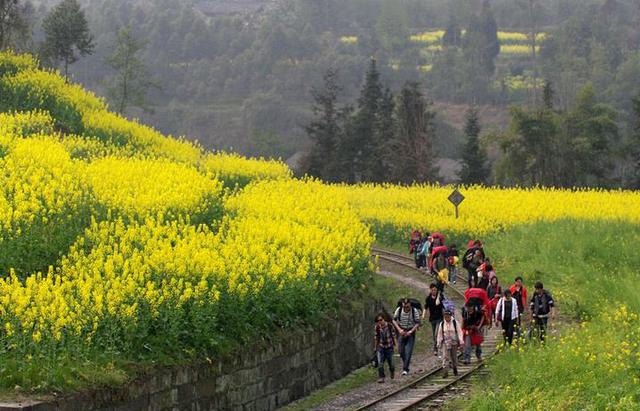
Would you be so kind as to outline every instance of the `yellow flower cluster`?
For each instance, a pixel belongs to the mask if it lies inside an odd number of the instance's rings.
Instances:
[[[122,147],[126,147],[127,151],[140,153],[147,157],[166,158],[176,161],[185,162],[193,164],[198,161],[202,153],[201,148],[194,144],[183,140],[164,136],[150,127],[142,125],[105,110],[88,111],[83,115],[84,135],[92,137],[97,137],[102,141]]]
[[[529,45],[521,44],[504,44],[500,46],[500,51],[501,55],[531,55],[531,48]],[[540,51],[540,46],[536,45],[536,52],[539,53]]]
[[[0,53],[0,76],[4,76],[6,74],[14,74],[19,71],[23,71],[31,69],[35,69],[38,65],[36,61],[31,55],[27,54],[16,54],[8,52]]]
[[[0,160],[0,234],[0,245],[4,238],[18,235],[30,225],[36,222],[44,223],[55,216],[64,216],[77,204],[84,202],[85,192],[82,181],[78,179],[78,167],[82,166],[74,162],[61,144],[47,139],[34,138],[26,140],[16,140],[8,154]]]
[[[90,213],[91,199],[86,180],[83,176],[84,163],[72,160],[63,146],[53,138],[37,136],[29,139],[13,139],[5,148],[6,152],[4,157],[0,156],[0,250],[0,275],[6,274],[9,268],[16,268],[21,274],[34,269],[43,269],[64,250],[84,228]],[[4,137],[0,133],[0,142]]]
[[[343,36],[339,38],[340,43],[350,45],[354,45],[358,43],[358,37],[356,36]]]
[[[21,112],[13,114],[0,113],[0,135],[6,138],[13,137],[25,137],[36,134],[51,134],[53,131],[53,120],[47,112],[43,111],[32,111],[28,112]]]
[[[104,102],[78,85],[71,84],[54,72],[37,69],[34,61],[28,56],[17,56],[10,52],[0,52],[0,110],[15,111],[45,110],[51,113],[56,128],[64,132],[93,137],[97,137],[105,142],[126,148],[125,152],[138,152],[150,157],[161,157],[183,162],[196,163],[202,154],[201,148],[194,144],[183,140],[164,136],[152,128],[128,120],[108,111]]]
[[[417,228],[433,231],[440,230],[461,234],[480,236],[517,225],[542,221],[553,221],[570,218],[593,220],[621,220],[640,223],[640,193],[629,191],[581,190],[567,190],[547,188],[516,188],[504,189],[475,186],[459,189],[466,198],[459,208],[460,216],[456,219],[453,205],[447,199],[454,188],[424,185],[406,187],[389,185],[361,185],[355,186],[337,185],[332,188],[345,196],[362,219],[371,225],[380,240],[391,242],[404,242],[411,230]]]
[[[116,335],[125,346],[165,326],[162,336],[169,346],[187,334],[205,346],[209,341],[205,336],[217,328],[217,318],[239,313],[244,322],[251,323],[250,317],[269,316],[280,311],[295,315],[296,305],[306,304],[317,309],[313,304],[319,297],[336,295],[361,284],[369,263],[368,252],[372,239],[345,201],[334,197],[332,191],[318,182],[289,180],[254,184],[226,202],[229,214],[216,234],[204,225],[196,226],[182,222],[148,218],[143,222],[126,223],[122,220],[94,222],[63,259],[59,268],[45,276],[38,274],[21,281],[14,275],[0,282],[0,321],[11,341],[28,336],[36,343],[47,341],[54,343],[76,338],[88,342],[98,339],[105,345],[107,337]],[[260,301],[260,307],[246,306],[249,301]]]
[[[501,44],[519,44],[528,43],[530,37],[529,33],[516,32],[512,32],[498,31],[498,38]],[[546,37],[546,33],[542,32],[537,34],[536,38],[537,42],[543,41]]]
[[[414,35],[410,35],[410,41],[418,43],[431,44],[440,42],[445,33],[445,30],[436,30],[432,31],[427,31]]]
[[[432,31],[427,31],[414,35],[410,35],[410,41],[418,43],[422,43],[427,45],[441,42],[445,32],[444,30],[430,30]],[[517,32],[498,31],[497,35],[500,43],[504,45],[507,44],[526,44],[529,40],[529,33]],[[540,42],[546,38],[546,33],[537,33],[536,40]],[[465,35],[465,30],[462,30],[462,34]]]
[[[291,171],[286,164],[280,161],[259,159],[248,159],[237,154],[220,152],[215,154],[205,155],[200,163],[202,170],[211,174],[220,180],[225,182],[226,186],[231,188],[244,186],[250,182],[256,180],[270,180],[289,179],[292,175]]]
[[[184,216],[206,224],[211,224],[218,214],[222,185],[215,179],[209,178],[202,174],[194,167],[159,159],[155,160],[130,158],[124,159],[113,157],[106,157],[89,163],[86,167],[86,176],[97,202],[108,210],[119,211],[119,216],[140,217],[154,216],[160,213],[173,218]]]

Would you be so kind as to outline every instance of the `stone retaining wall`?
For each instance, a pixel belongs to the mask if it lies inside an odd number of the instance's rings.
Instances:
[[[316,331],[296,332],[270,345],[265,342],[247,347],[235,356],[209,364],[161,369],[124,387],[100,390],[46,401],[28,401],[17,403],[0,403],[0,411],[30,410],[41,411],[83,410],[88,409],[101,410],[272,410],[307,395],[312,391],[336,380],[367,363],[372,353],[372,339],[373,319],[380,305],[366,296],[362,301],[354,302],[351,308],[343,310],[336,320],[328,321]]]

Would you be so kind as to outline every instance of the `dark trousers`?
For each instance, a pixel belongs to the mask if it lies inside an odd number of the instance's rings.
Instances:
[[[393,355],[393,347],[385,348],[379,347],[377,352],[378,360],[378,372],[379,378],[385,378],[384,367],[384,362],[387,361],[389,366],[390,373],[393,377],[394,372]]]
[[[440,320],[436,320],[430,321],[432,327],[433,345],[433,351],[436,352],[437,350],[437,344],[436,333],[438,325],[442,322],[442,319],[438,319]]]
[[[477,286],[478,278],[476,270],[467,269],[468,273],[468,284],[469,288],[475,287]]]
[[[545,339],[548,320],[548,317],[543,317],[541,318],[536,316],[534,319],[540,341],[544,341]]]
[[[513,340],[514,328],[516,320],[512,320],[509,316],[506,316],[502,322],[502,326],[504,338],[506,342],[510,345],[511,345]]]
[[[403,361],[403,371],[409,371],[410,364],[412,356],[413,349],[415,344],[415,334],[411,334],[410,336],[399,336],[399,354]]]

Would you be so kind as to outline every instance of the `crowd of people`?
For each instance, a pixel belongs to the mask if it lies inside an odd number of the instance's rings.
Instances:
[[[399,300],[392,317],[383,311],[376,316],[375,335],[375,345],[379,382],[385,382],[384,363],[388,363],[391,379],[395,371],[393,356],[396,346],[402,362],[402,376],[409,374],[417,333],[425,323],[429,321],[433,346],[433,354],[442,360],[443,374],[446,378],[451,367],[454,375],[458,375],[458,352],[462,351],[463,364],[470,364],[474,353],[477,361],[482,361],[482,345],[486,331],[494,326],[501,327],[505,344],[512,345],[515,337],[525,337],[526,328],[523,319],[528,318],[530,323],[527,334],[528,338],[544,341],[549,323],[555,316],[554,301],[549,291],[545,290],[541,282],[535,282],[534,292],[530,299],[522,277],[516,276],[512,285],[503,288],[491,260],[486,255],[481,240],[470,240],[461,258],[456,245],[446,246],[443,233],[423,234],[417,230],[412,232],[409,247],[417,268],[434,278],[423,305],[420,300],[406,297]],[[445,285],[455,285],[464,269],[466,273],[467,288],[464,294],[464,304],[461,308],[460,323],[455,318],[455,303],[445,295]]]

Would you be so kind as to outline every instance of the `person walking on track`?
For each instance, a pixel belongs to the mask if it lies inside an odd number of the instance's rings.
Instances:
[[[399,353],[403,363],[403,368],[402,375],[406,375],[409,373],[411,360],[416,337],[416,332],[420,325],[421,311],[417,308],[412,306],[410,298],[403,298],[401,301],[401,306],[397,308],[394,314],[394,319],[393,323],[399,335],[398,342]]]
[[[379,383],[383,383],[385,380],[384,363],[388,362],[390,375],[390,379],[394,379],[394,371],[395,371],[393,359],[394,348],[396,344],[394,329],[392,324],[386,321],[385,315],[383,313],[379,313],[376,318],[374,343],[377,356],[378,366],[378,371]]]
[[[471,305],[467,304],[462,308],[463,320],[464,349],[463,358],[463,363],[466,365],[470,363],[471,359],[471,352],[475,346],[475,353],[478,361],[482,361],[482,350],[481,345],[484,338],[481,331],[484,324],[485,314],[481,307],[475,304]]]
[[[462,348],[463,337],[462,330],[456,321],[451,310],[445,308],[443,319],[438,326],[436,338],[438,348],[442,351],[442,356],[443,378],[448,377],[449,364],[450,362],[453,369],[453,374],[457,376],[458,372],[457,366],[458,362],[458,350]]]
[[[430,293],[426,298],[424,310],[422,316],[422,320],[425,321],[427,309],[429,312],[429,321],[432,327],[433,347],[434,355],[438,355],[438,352],[436,334],[437,326],[443,321],[443,302],[444,298],[442,294],[435,283],[431,283],[430,286]]]

